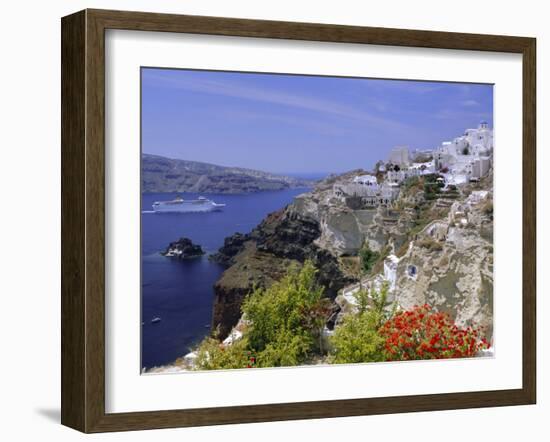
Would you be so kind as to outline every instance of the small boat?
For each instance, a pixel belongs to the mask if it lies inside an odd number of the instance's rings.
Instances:
[[[151,322],[151,323],[155,324],[153,323],[158,323],[162,320],[161,319],[160,317],[156,317],[152,319]]]
[[[219,204],[199,195],[198,199],[192,200],[185,200],[181,197],[177,197],[170,201],[158,201],[153,203],[152,207],[155,212],[174,212],[178,213],[187,212],[205,212],[218,211],[225,207],[225,204]]]

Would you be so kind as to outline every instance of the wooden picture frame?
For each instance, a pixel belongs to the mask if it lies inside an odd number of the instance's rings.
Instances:
[[[102,10],[84,10],[62,19],[62,409],[62,424],[84,432],[97,432],[333,417],[467,408],[534,404],[536,399],[536,63],[536,42],[533,38],[301,23]],[[520,389],[291,403],[109,414],[105,412],[105,156],[105,36],[107,29],[136,30],[330,42],[500,52],[521,54],[523,61],[523,222],[523,385]]]

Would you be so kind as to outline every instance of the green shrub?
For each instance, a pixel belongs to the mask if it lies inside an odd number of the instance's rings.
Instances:
[[[365,243],[359,252],[361,263],[362,270],[366,273],[370,272],[371,269],[378,259],[380,255],[379,253],[370,249],[366,241]]]
[[[344,317],[342,324],[335,329],[335,334],[330,338],[331,346],[330,362],[334,363],[349,363],[378,362],[384,360],[383,353],[383,348],[384,340],[378,333],[379,323],[380,319],[378,314],[375,310],[370,310],[360,314],[349,314]]]
[[[415,177],[410,177],[403,181],[401,185],[401,190],[404,196],[411,196],[423,190],[424,184],[424,180],[417,176],[413,176]]]
[[[421,180],[418,176],[414,176],[408,178],[403,181],[402,185],[401,185],[403,189],[408,190],[419,186]]]
[[[384,283],[379,291],[372,288],[369,293],[365,290],[359,290],[355,295],[358,307],[358,314],[347,314],[330,339],[331,347],[331,352],[329,360],[334,363],[349,363],[376,362],[384,360],[383,347],[384,340],[379,333],[380,327],[394,316],[396,309],[396,302],[389,309],[388,294],[389,287]]]
[[[372,288],[370,293],[370,297],[372,304],[372,310],[377,314],[379,321],[379,326],[380,326],[394,315],[397,307],[397,302],[392,303],[389,309],[390,304],[388,301],[389,287],[388,283],[384,282],[381,287],[379,291]]]
[[[316,270],[311,261],[306,261],[301,269],[296,266],[291,267],[286,276],[266,289],[257,289],[247,296],[242,307],[242,313],[246,316],[247,324],[242,337],[228,346],[211,337],[204,339],[196,349],[197,357],[194,363],[194,370],[205,370],[262,367],[293,366],[303,363],[316,351],[323,353],[323,329],[332,310],[331,302],[323,296],[323,288],[316,283]]]
[[[257,289],[248,296],[242,306],[242,310],[250,324],[247,332],[247,336],[250,348],[257,354],[258,366],[297,365],[305,360],[314,349],[317,344],[322,352],[322,331],[330,313],[329,302],[323,298],[323,288],[316,283],[316,269],[310,261],[306,262],[300,271],[294,266],[283,279],[266,289]]]
[[[366,288],[360,287],[360,289],[352,296],[354,297],[357,304],[357,308],[360,315],[361,314],[367,311],[370,306],[370,296],[368,291]]]
[[[268,343],[263,351],[258,354],[257,361],[257,367],[295,366],[301,363],[308,357],[314,342],[311,335],[304,331],[294,334],[287,330],[282,330],[272,342]]]
[[[250,364],[251,353],[249,350],[246,338],[235,341],[230,345],[224,346],[217,340],[213,338],[207,337],[201,343],[197,349],[197,357],[194,363],[194,370],[232,369],[247,368]]]

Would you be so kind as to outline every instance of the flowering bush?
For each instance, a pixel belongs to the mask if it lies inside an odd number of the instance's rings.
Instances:
[[[385,359],[389,361],[402,360],[435,359],[473,357],[480,351],[491,347],[486,339],[479,336],[479,331],[470,327],[463,329],[457,327],[448,314],[434,311],[429,305],[426,304],[398,314],[386,322],[379,330],[380,335],[385,339],[384,348]]]

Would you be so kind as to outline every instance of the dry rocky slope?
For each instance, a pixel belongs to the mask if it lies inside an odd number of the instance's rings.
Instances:
[[[142,154],[142,192],[184,192],[230,194],[236,194],[256,192],[270,190],[280,190],[290,188],[311,187],[312,183],[308,181],[251,169],[220,166],[206,163],[168,158],[156,155]]]
[[[353,171],[346,174],[330,178],[318,184],[314,190],[296,197],[294,202],[283,209],[270,215],[249,234],[236,234],[226,239],[223,247],[212,258],[228,267],[216,284],[212,329],[217,329],[221,338],[225,337],[238,322],[243,298],[256,286],[266,287],[283,275],[291,262],[302,263],[307,259],[312,259],[319,270],[319,281],[325,288],[327,296],[332,299],[360,278],[367,283],[383,275],[392,280],[392,296],[403,310],[426,303],[449,313],[461,326],[470,325],[486,328],[484,334],[490,338],[492,334],[493,249],[492,244],[492,173],[479,183],[463,185],[427,199],[421,187],[402,187],[399,197],[391,207],[365,207],[359,199],[335,197],[332,186],[338,182],[346,182],[363,171]],[[369,275],[359,276],[357,255],[363,244],[380,253],[380,258]],[[338,321],[338,311],[342,304],[337,302],[333,322]],[[394,264],[388,274],[385,263],[389,261]]]

